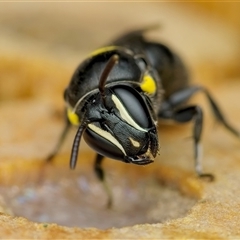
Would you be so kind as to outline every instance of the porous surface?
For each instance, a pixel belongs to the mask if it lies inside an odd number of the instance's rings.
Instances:
[[[127,30],[144,27],[159,22],[163,25],[159,30],[149,33],[148,37],[168,44],[184,58],[191,72],[193,83],[205,85],[219,104],[229,122],[240,131],[240,116],[239,93],[240,86],[239,57],[239,35],[237,21],[225,21],[223,17],[229,16],[239,8],[238,4],[222,5],[151,3],[111,3],[0,3],[0,163],[0,239],[92,239],[134,238],[139,239],[235,239],[240,238],[239,222],[240,218],[240,139],[233,136],[214,120],[204,95],[200,93],[192,99],[191,104],[199,104],[204,110],[204,128],[202,140],[204,170],[214,174],[215,180],[211,182],[197,178],[194,171],[192,133],[192,124],[174,125],[159,124],[159,134],[161,141],[160,155],[153,164],[143,167],[129,165],[107,159],[104,163],[108,182],[113,194],[113,209],[105,209],[107,199],[102,186],[97,180],[92,169],[94,153],[82,142],[77,170],[70,171],[68,162],[71,146],[76,129],[73,128],[59,154],[52,163],[47,165],[44,160],[54,147],[63,126],[63,106],[62,93],[76,67],[93,49],[104,44]]]

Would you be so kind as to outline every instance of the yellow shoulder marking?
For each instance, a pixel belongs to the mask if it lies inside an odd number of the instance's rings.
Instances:
[[[80,121],[78,116],[74,111],[73,113],[72,109],[68,108],[67,111],[67,115],[69,120],[72,125],[74,125],[78,126],[80,123]]]
[[[145,74],[143,78],[143,81],[140,86],[143,91],[149,94],[155,94],[155,93],[157,89],[156,83],[154,79],[149,74]]]
[[[107,46],[97,49],[90,54],[91,57],[93,57],[102,53],[118,49],[120,47],[116,46]]]

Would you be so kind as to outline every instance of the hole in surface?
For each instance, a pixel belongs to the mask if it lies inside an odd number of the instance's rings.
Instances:
[[[154,173],[145,168],[116,162],[114,162],[109,165],[104,165],[107,177],[107,181],[113,193],[113,205],[112,209],[106,209],[107,198],[102,185],[97,179],[94,174],[91,163],[84,167],[79,166],[76,171],[68,170],[67,166],[63,167],[49,165],[41,184],[29,179],[27,183],[21,186],[16,184],[10,186],[0,186],[0,195],[4,196],[5,201],[15,216],[21,216],[26,218],[35,222],[42,222],[55,223],[66,226],[89,227],[94,227],[102,229],[127,226],[144,223],[160,223],[172,219],[182,217],[188,212],[197,201],[182,194],[175,188],[161,185]]]

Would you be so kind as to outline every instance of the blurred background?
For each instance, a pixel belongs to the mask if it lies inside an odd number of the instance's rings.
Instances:
[[[41,2],[23,3],[19,2],[11,3],[1,3],[0,14],[0,100],[41,96],[51,98],[62,93],[62,89],[66,86],[72,73],[76,67],[89,52],[128,30],[145,27],[157,23],[161,25],[160,29],[148,33],[149,38],[161,41],[176,51],[184,60],[191,71],[193,81],[205,83],[233,80],[240,76],[239,63],[239,42],[240,35],[239,31],[240,19],[239,11],[240,7],[239,3],[222,3],[216,2],[194,3],[169,3],[165,2],[153,3],[147,1],[143,3],[124,3],[110,2],[102,3],[96,2],[60,3],[47,3]]]
[[[55,2],[17,2],[12,3],[0,2],[0,168],[0,193],[9,205],[0,202],[8,213],[25,216],[34,221],[58,222],[65,225],[94,226],[103,228],[149,222],[163,222],[169,219],[184,216],[195,203],[195,200],[184,197],[179,193],[180,185],[177,191],[159,187],[157,183],[138,181],[153,170],[137,170],[132,166],[121,164],[111,161],[107,167],[113,170],[110,174],[118,176],[112,182],[116,203],[120,209],[114,212],[106,213],[104,203],[106,199],[98,182],[92,172],[92,163],[93,153],[89,149],[85,166],[81,166],[81,175],[67,172],[69,155],[73,137],[66,142],[57,161],[64,166],[63,170],[51,170],[45,179],[55,178],[56,184],[47,184],[42,187],[19,188],[18,183],[34,183],[38,175],[37,170],[47,155],[52,149],[62,128],[63,92],[77,66],[90,52],[129,30],[141,28],[160,23],[160,28],[149,32],[145,35],[150,39],[159,41],[167,45],[181,56],[188,68],[191,75],[192,82],[204,85],[209,89],[227,114],[232,123],[239,127],[240,117],[239,93],[240,89],[240,3],[234,2],[149,2],[140,3],[126,2]],[[179,185],[178,175],[184,176],[186,170],[194,175],[191,140],[187,143],[181,139],[191,136],[190,130],[185,135],[177,128],[166,128],[172,134],[161,132],[164,140],[161,149],[161,157],[162,169],[167,168],[166,175],[162,170],[160,181],[166,181],[169,172],[177,174],[173,181],[175,185]],[[211,149],[220,149],[229,157],[228,151],[235,152],[240,143],[217,128],[208,140],[205,136],[204,145],[206,152],[205,168],[209,171],[225,171],[226,165],[219,166],[218,157],[225,154]],[[187,190],[186,184],[182,189],[190,196],[199,197],[199,184]],[[127,197],[129,205],[121,206]],[[76,216],[76,209],[80,209],[83,213]],[[69,182],[72,175],[74,182]],[[173,142],[171,136],[176,136]],[[14,187],[4,188],[9,185]],[[103,218],[109,220],[103,222]]]

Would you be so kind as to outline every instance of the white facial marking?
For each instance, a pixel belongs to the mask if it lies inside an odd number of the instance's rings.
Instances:
[[[123,105],[115,95],[113,93],[112,98],[112,99],[115,104],[117,109],[118,109],[121,116],[128,124],[137,129],[144,132],[148,132],[147,131],[139,126],[132,118],[128,113],[126,109],[125,109]]]
[[[129,139],[134,147],[140,147],[140,143],[132,138],[130,136]]]
[[[123,153],[125,156],[126,154],[126,153],[121,144],[108,132],[100,128],[93,124],[89,124],[88,127],[96,133],[109,141],[119,148]]]

